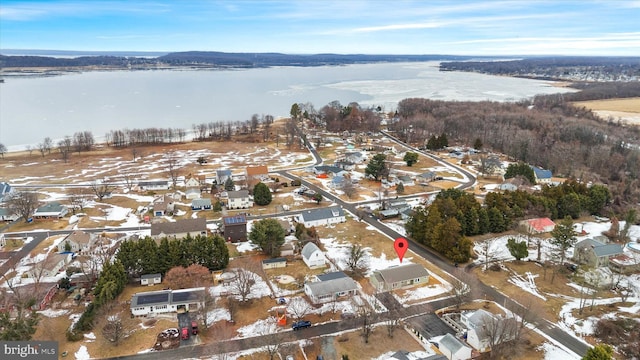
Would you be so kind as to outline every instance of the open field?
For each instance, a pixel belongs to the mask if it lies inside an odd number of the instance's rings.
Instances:
[[[586,101],[572,102],[576,106],[583,106],[593,111],[605,120],[621,121],[633,125],[640,125],[640,97],[634,97],[636,98],[613,99]]]

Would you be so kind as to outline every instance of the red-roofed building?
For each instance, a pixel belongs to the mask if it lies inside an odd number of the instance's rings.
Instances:
[[[530,219],[521,221],[520,225],[524,226],[527,231],[533,234],[545,233],[550,232],[554,229],[556,225],[551,219],[547,218],[536,218],[534,219]]]

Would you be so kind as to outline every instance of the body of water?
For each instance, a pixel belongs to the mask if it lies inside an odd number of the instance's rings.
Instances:
[[[572,91],[552,86],[550,82],[459,72],[439,72],[437,62],[423,63],[391,63],[312,67],[282,67],[242,70],[160,70],[138,71],[98,71],[47,77],[5,77],[5,82],[0,84],[0,141],[11,150],[23,149],[27,144],[37,144],[47,137],[59,139],[79,131],[91,131],[98,141],[110,130],[154,127],[191,129],[193,124],[221,121],[249,120],[253,114],[279,116],[287,116],[293,103],[312,103],[318,110],[335,99],[344,105],[355,102],[365,106],[381,106],[387,111],[393,111],[401,99],[416,97],[446,100],[472,100],[515,101],[536,95]]]

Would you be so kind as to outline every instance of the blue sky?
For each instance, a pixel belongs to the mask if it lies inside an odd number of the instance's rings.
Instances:
[[[148,1],[144,0],[80,1],[24,1],[2,0],[0,4],[0,49],[32,49],[98,51],[176,51],[275,52],[311,54],[316,53],[505,55],[605,55],[640,56],[640,0],[565,1],[561,0],[543,1],[401,1],[316,0],[278,1]]]

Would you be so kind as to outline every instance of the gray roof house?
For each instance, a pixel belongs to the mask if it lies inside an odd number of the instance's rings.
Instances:
[[[62,241],[58,243],[57,248],[57,252],[65,252],[68,247],[68,251],[84,253],[85,254],[90,253],[95,244],[98,237],[96,233],[91,233],[80,230],[75,230],[68,234]]]
[[[0,221],[14,221],[20,218],[19,217],[19,216],[13,212],[10,208],[0,207]]]
[[[339,271],[315,276],[319,281],[309,282],[305,283],[304,288],[305,293],[309,298],[313,304],[320,304],[336,300],[355,295],[358,289],[357,283],[351,278],[347,276],[344,272]]]
[[[252,199],[249,194],[249,191],[245,189],[246,190],[233,191],[229,191],[225,193],[221,193],[221,200],[226,201],[226,207],[229,209],[245,209],[250,208],[254,205]]]
[[[298,217],[298,222],[303,223],[305,227],[309,228],[313,226],[324,226],[337,223],[345,222],[346,218],[343,209],[339,206],[333,206],[326,208],[319,208],[310,210],[306,210],[300,213]]]
[[[39,219],[59,219],[65,216],[68,212],[68,208],[57,201],[53,201],[42,206],[36,209],[33,215],[34,218]]]
[[[437,174],[433,171],[429,171],[425,172],[416,176],[416,180],[421,183],[429,182],[434,180],[436,178]]]
[[[156,190],[168,190],[170,186],[170,184],[168,180],[152,180],[148,181],[139,181],[137,185],[139,190],[141,191]]]
[[[321,165],[313,167],[313,172],[317,175],[321,174],[325,174],[333,176],[342,175],[346,174],[347,172],[341,168],[336,166],[322,165]]]
[[[481,352],[490,350],[490,341],[492,336],[503,341],[507,341],[513,339],[515,327],[508,325],[516,320],[512,317],[504,317],[500,315],[495,315],[482,309],[471,311],[461,313],[460,318],[461,323],[467,327],[467,343],[477,350]]]
[[[304,263],[310,268],[317,268],[324,267],[326,263],[326,259],[323,252],[318,248],[318,246],[311,242],[309,242],[302,248],[301,253]]]
[[[205,218],[196,218],[192,219],[182,219],[175,222],[155,223],[151,223],[151,237],[158,240],[164,237],[179,239],[184,238],[188,233],[192,236],[201,235],[206,235],[207,231]]]
[[[232,173],[231,170],[225,169],[219,169],[221,170],[216,170],[216,183],[220,185],[224,184],[227,180],[228,179],[232,177]]]
[[[445,355],[447,359],[454,360],[462,360],[471,359],[472,349],[450,334],[445,334],[438,342],[438,347],[441,352]]]
[[[201,198],[197,199],[193,199],[191,203],[191,209],[194,210],[202,210],[211,209],[212,207],[211,199],[209,198]]]
[[[145,316],[150,314],[175,312],[180,309],[191,310],[196,310],[203,305],[205,287],[194,288],[175,290],[166,290],[136,293],[132,297],[130,303],[130,309],[133,316]]]
[[[1,202],[5,201],[9,194],[10,194],[15,191],[14,190],[7,182],[0,182],[0,202]]]
[[[412,286],[420,284],[424,284],[428,283],[429,277],[429,273],[422,265],[416,264],[405,264],[407,265],[394,266],[384,269],[374,271],[370,278],[370,282],[375,289],[379,291],[388,291]]]
[[[573,258],[575,262],[587,264],[592,267],[601,267],[608,266],[610,258],[618,255],[623,254],[623,248],[618,244],[607,244],[605,237],[599,237],[600,240],[589,238],[575,244]]]

